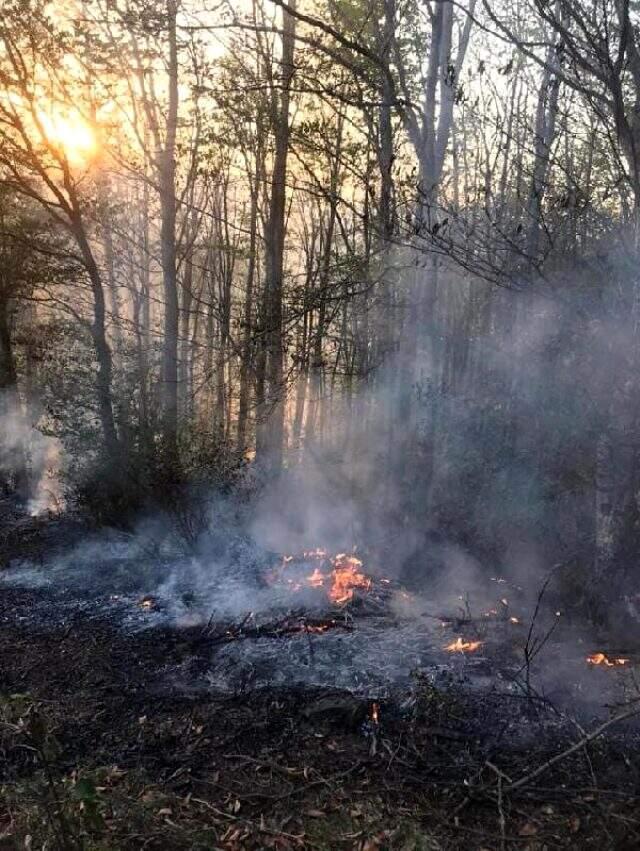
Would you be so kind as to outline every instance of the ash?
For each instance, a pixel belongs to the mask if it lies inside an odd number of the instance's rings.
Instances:
[[[290,588],[257,582],[249,584],[246,575],[219,574],[205,585],[194,583],[200,568],[192,562],[150,563],[145,570],[125,556],[107,561],[89,574],[84,563],[76,571],[68,560],[54,568],[29,565],[0,572],[0,623],[52,635],[78,630],[91,632],[106,624],[110,630],[166,649],[166,660],[151,680],[153,692],[164,696],[196,694],[245,695],[265,689],[337,690],[372,700],[394,699],[401,702],[413,693],[417,680],[441,691],[451,690],[475,695],[480,701],[492,695],[516,704],[534,700],[585,720],[606,716],[610,708],[637,696],[636,674],[639,657],[625,648],[615,649],[614,656],[629,656],[629,664],[620,668],[593,667],[585,659],[596,647],[571,628],[557,629],[525,671],[523,657],[531,616],[519,602],[515,619],[511,609],[494,608],[484,613],[485,600],[477,606],[478,615],[454,607],[440,614],[428,602],[409,594],[396,583],[372,578],[366,590],[357,589],[346,603],[331,606],[325,589],[310,587],[292,593]],[[447,646],[479,641],[473,652],[447,652]],[[544,637],[548,626],[539,624],[533,633]]]
[[[269,635],[231,641],[211,653],[210,666],[204,676],[207,683],[219,691],[242,692],[251,688],[292,686],[323,687],[342,689],[373,698],[386,696],[395,688],[409,685],[416,674],[427,674],[434,683],[457,681],[478,687],[488,685],[492,678],[487,660],[483,658],[463,658],[447,661],[441,648],[443,638],[435,631],[428,631],[413,622],[403,624],[363,618],[346,630],[338,625],[321,634],[304,631],[284,637]]]

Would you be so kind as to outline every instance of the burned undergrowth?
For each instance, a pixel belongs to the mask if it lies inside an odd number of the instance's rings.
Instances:
[[[1,599],[2,790],[1,829],[5,847],[110,848],[323,848],[385,849],[630,848],[637,846],[638,757],[640,753],[636,675],[637,647],[599,644],[555,613],[542,590],[534,601],[498,576],[487,580],[489,602],[464,598],[449,606],[414,595],[395,580],[373,574],[357,556],[313,551],[277,560],[264,569],[260,586],[270,605],[240,615],[233,606],[206,611],[196,599],[175,606],[176,586],[157,581],[151,594],[133,582],[116,594],[113,587],[79,588],[75,584],[4,581]],[[596,654],[626,663],[607,666]]]

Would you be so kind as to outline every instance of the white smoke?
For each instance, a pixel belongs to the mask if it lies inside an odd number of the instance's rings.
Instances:
[[[15,394],[5,392],[0,397],[0,474],[9,479],[17,477],[23,471],[26,477],[26,492],[19,495],[27,499],[27,511],[34,516],[50,511],[59,513],[65,505],[60,477],[60,468],[62,460],[62,446],[57,438],[43,433],[35,424],[31,424],[25,415]]]

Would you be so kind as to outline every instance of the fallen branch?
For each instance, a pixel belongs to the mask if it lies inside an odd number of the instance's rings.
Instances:
[[[604,722],[573,745],[550,759],[533,771],[506,787],[503,787],[502,792],[506,794],[510,793],[526,785],[544,773],[550,768],[584,747],[599,736],[616,723],[623,721],[640,713],[640,705],[636,704],[632,708]]]

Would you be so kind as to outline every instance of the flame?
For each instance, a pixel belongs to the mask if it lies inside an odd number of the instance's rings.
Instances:
[[[371,708],[371,719],[374,724],[379,724],[379,705],[377,702],[373,702]]]
[[[601,665],[607,667],[612,667],[623,666],[629,662],[629,658],[615,658],[611,659],[601,652],[597,652],[587,657],[587,663],[594,665]]]
[[[473,652],[482,646],[482,641],[466,641],[459,637],[454,641],[444,647],[445,650],[449,652]]]
[[[354,588],[371,589],[371,579],[359,570],[362,566],[362,562],[357,558],[343,554],[339,554],[332,561],[333,568],[331,577],[333,585],[329,591],[329,597],[333,602],[343,603],[353,598]]]
[[[319,634],[323,633],[336,626],[336,621],[332,621],[328,623],[318,624],[310,624],[304,623],[301,629],[305,632],[315,634]]]
[[[314,560],[318,562],[311,573],[307,576],[292,578],[282,577],[282,570],[287,569],[292,562],[299,561],[293,556],[283,556],[281,570],[275,574],[274,579],[278,581],[285,581],[293,591],[300,591],[303,587],[324,588],[332,602],[342,604],[352,599],[356,588],[368,590],[372,587],[372,580],[361,571],[362,562],[354,556],[342,553],[329,557],[325,549],[318,549],[302,552],[302,561]]]

